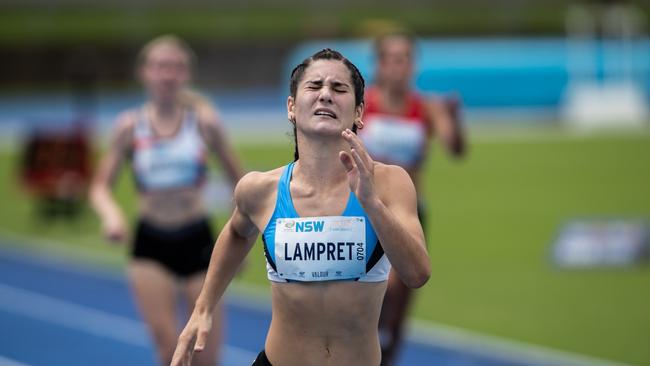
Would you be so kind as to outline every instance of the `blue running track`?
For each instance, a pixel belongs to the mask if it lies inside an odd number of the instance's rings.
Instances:
[[[154,352],[146,330],[136,310],[124,277],[116,273],[82,264],[40,255],[34,255],[0,246],[0,365],[12,366],[29,365],[55,365],[76,366],[99,365],[155,365]],[[266,300],[253,300],[240,295],[229,294],[226,298],[227,326],[221,366],[248,366],[262,348],[270,320],[270,306]],[[542,364],[496,354],[492,356],[488,354],[456,349],[423,341],[409,340],[404,346],[398,366],[425,365],[479,366],[511,365],[534,366]]]

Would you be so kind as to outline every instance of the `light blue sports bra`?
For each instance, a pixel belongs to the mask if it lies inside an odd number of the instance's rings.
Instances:
[[[300,217],[294,207],[290,192],[290,184],[294,163],[290,163],[285,168],[279,181],[275,209],[262,235],[267,268],[267,279],[276,282],[301,281],[305,282],[343,280],[355,280],[365,282],[378,282],[387,280],[391,265],[380,244],[369,219],[353,192],[350,193],[346,208],[340,216]]]
[[[134,129],[134,136],[132,164],[137,185],[140,191],[166,190],[198,186],[205,181],[207,154],[205,145],[199,129],[197,117],[193,111],[186,111],[178,131],[174,136],[164,138],[156,136],[145,113],[144,108],[142,108]]]

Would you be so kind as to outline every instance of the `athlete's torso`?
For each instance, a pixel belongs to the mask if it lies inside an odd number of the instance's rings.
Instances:
[[[366,148],[370,154],[375,160],[390,164],[400,165],[408,170],[414,168],[422,160],[427,141],[432,133],[424,99],[419,94],[412,92],[407,95],[403,110],[398,112],[387,111],[381,102],[380,90],[376,87],[369,87],[366,91],[363,116],[364,128],[359,131],[359,135],[363,141]]]
[[[345,210],[338,216],[300,217],[295,209],[290,191],[290,184],[294,163],[290,163],[284,170],[278,183],[276,204],[272,215],[263,231],[264,248],[267,261],[267,278],[275,282],[297,281],[304,282],[346,280],[357,280],[363,282],[377,282],[386,280],[390,269],[390,264],[381,247],[371,223],[354,194],[350,191]]]
[[[278,271],[278,262],[290,258],[292,263],[308,257],[317,262],[318,240],[307,240],[307,251],[304,244],[286,252],[268,244],[272,242],[276,245],[275,234],[280,219],[280,229],[285,228],[289,220],[295,220],[289,226],[295,230],[301,222],[301,233],[324,232],[329,229],[347,229],[350,220],[363,219],[364,241],[376,244],[364,247],[370,256],[378,256],[380,246],[371,225],[366,226],[367,218],[355,196],[348,191],[344,210],[329,210],[343,213],[336,216],[315,216],[309,219],[299,216],[296,207],[314,207],[312,203],[306,204],[297,197],[295,206],[289,190],[294,163],[279,172],[273,172],[273,184],[278,188],[274,203],[270,198],[261,206],[273,208],[273,212],[265,209],[264,217],[254,215],[254,220],[261,229],[266,246],[268,276],[271,281],[273,315],[265,345],[266,354],[273,364],[288,366],[310,366],[335,365],[340,366],[379,365],[380,355],[377,324],[386,286],[386,276],[390,268],[388,260],[382,252],[375,264],[358,279],[336,280],[337,267],[334,263],[326,277],[318,271],[318,275],[312,280],[307,278],[312,273],[304,273],[305,278],[301,278],[300,270],[294,272],[295,279],[282,278]],[[348,260],[350,253],[347,244],[339,245],[336,239],[334,250],[330,252],[330,258]],[[326,239],[324,249],[320,259],[327,263],[328,248]],[[333,226],[318,222],[337,219],[337,225]],[[323,204],[330,206],[334,201],[341,202],[341,198]],[[312,253],[309,248],[312,242],[316,243]]]
[[[206,149],[200,132],[196,115],[193,111],[185,111],[183,119],[177,131],[173,136],[165,137],[157,136],[151,124],[143,110],[138,116],[134,129],[132,155],[134,175],[139,189],[143,191],[158,191],[178,189],[197,186],[203,183],[205,177],[206,159]]]
[[[199,123],[196,113],[190,110],[185,111],[180,125],[175,134],[168,137],[160,137],[156,133],[143,108],[136,113],[136,119],[133,129],[132,153],[131,157],[133,174],[139,191],[140,216],[153,223],[165,227],[171,227],[194,221],[206,215],[205,207],[202,201],[202,187],[205,180],[206,170],[207,150],[199,128]]]

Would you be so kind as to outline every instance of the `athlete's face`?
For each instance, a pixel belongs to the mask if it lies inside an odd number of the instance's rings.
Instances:
[[[298,84],[295,99],[291,95],[288,99],[288,116],[290,121],[296,121],[298,129],[305,131],[329,132],[338,134],[346,128],[351,128],[354,122],[360,120],[363,110],[363,104],[355,107],[355,92],[350,70],[340,60],[316,60],[308,66]]]
[[[152,98],[161,101],[167,102],[172,101],[176,98],[179,91],[186,86],[190,78],[189,59],[188,55],[182,50],[172,45],[167,45],[163,44],[152,48],[146,56],[144,63],[141,68],[141,79],[147,90]]]
[[[409,40],[403,37],[389,37],[381,41],[381,51],[378,59],[377,76],[382,82],[397,86],[407,86],[410,82],[413,71],[412,46]]]

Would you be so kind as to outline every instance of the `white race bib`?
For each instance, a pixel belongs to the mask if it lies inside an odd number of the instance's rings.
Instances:
[[[365,231],[365,218],[361,216],[329,216],[325,217],[291,218],[276,219],[275,240],[275,260],[278,276],[285,279],[300,281],[323,281],[356,278],[362,277],[365,273],[367,251]]]

